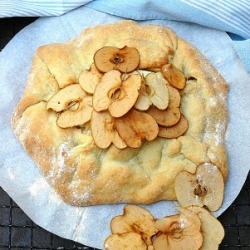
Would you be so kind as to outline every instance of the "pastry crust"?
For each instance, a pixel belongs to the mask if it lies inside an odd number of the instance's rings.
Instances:
[[[228,121],[227,104],[227,84],[217,71],[197,49],[177,36],[173,31],[165,27],[156,25],[139,25],[132,21],[122,21],[98,26],[84,30],[80,36],[66,43],[45,45],[39,48],[34,57],[24,93],[12,116],[12,127],[15,135],[24,148],[40,169],[42,173],[63,200],[70,204],[79,206],[127,202],[147,204],[161,200],[175,200],[174,181],[175,177],[180,171],[185,170],[195,173],[196,167],[203,162],[211,162],[217,165],[226,181],[228,173],[227,153],[224,143],[224,138]],[[155,69],[166,63],[170,62],[182,71],[187,79],[185,88],[181,92],[181,111],[188,121],[189,125],[187,132],[183,135],[174,139],[167,139],[158,137],[152,141],[144,141],[142,146],[136,149],[128,147],[123,149],[118,149],[112,144],[106,149],[98,148],[93,140],[89,123],[82,127],[60,128],[56,123],[58,114],[52,110],[47,110],[47,102],[61,89],[73,84],[78,84],[80,75],[83,70],[88,69],[93,62],[94,52],[105,46],[115,46],[119,48],[126,46],[135,47],[140,53],[140,69]]]

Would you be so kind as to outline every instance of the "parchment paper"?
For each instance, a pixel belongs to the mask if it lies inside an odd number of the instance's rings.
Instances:
[[[0,110],[1,117],[0,122],[0,184],[14,200],[34,222],[49,231],[58,235],[92,247],[102,248],[104,239],[110,234],[109,223],[112,217],[121,214],[124,204],[86,207],[74,207],[63,203],[43,178],[32,160],[28,157],[14,137],[10,124],[10,119],[14,108],[20,99],[26,83],[26,78],[31,65],[31,60],[38,46],[54,42],[63,42],[76,36],[86,27],[120,20],[120,18],[95,11],[86,7],[82,7],[60,17],[40,18],[15,36],[0,54],[0,95],[1,99]],[[240,191],[249,171],[250,146],[250,79],[233,48],[230,38],[223,32],[206,28],[193,24],[189,24],[159,20],[143,22],[141,23],[155,23],[165,25],[175,30],[178,35],[195,45],[213,64],[227,81],[230,87],[228,102],[230,118],[226,139],[226,143],[229,159],[230,172],[228,181],[226,185],[225,198],[223,205],[214,215],[218,216],[230,206]],[[165,201],[145,206],[157,218],[178,212],[172,207],[178,203]]]

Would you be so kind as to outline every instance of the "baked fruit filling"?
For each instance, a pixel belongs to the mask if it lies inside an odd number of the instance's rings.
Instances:
[[[57,125],[62,128],[69,128],[75,126],[85,126],[86,123],[90,123],[91,132],[94,140],[97,146],[103,149],[109,147],[112,142],[116,147],[121,149],[127,147],[136,148],[140,147],[144,140],[150,141],[155,139],[157,136],[167,138],[176,138],[185,133],[188,128],[188,123],[181,111],[181,95],[178,90],[185,88],[186,80],[184,74],[172,64],[167,64],[153,70],[139,69],[140,55],[136,48],[125,46],[121,48],[107,46],[99,49],[94,55],[94,61],[90,68],[82,72],[80,76],[80,83],[73,84],[61,89],[47,102],[47,110],[51,109],[58,113]]]

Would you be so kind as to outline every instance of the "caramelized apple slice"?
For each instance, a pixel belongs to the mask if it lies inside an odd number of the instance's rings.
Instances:
[[[174,87],[178,89],[184,89],[184,88],[186,84],[186,79],[184,75],[181,70],[180,70],[172,64],[166,64],[161,67],[161,71],[163,75],[170,84]]]

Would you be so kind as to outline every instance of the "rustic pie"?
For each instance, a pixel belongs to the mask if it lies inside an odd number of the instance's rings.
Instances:
[[[227,101],[228,86],[218,72],[196,48],[176,35],[172,29],[157,25],[140,25],[133,21],[126,20],[88,28],[77,37],[67,42],[44,45],[38,48],[34,56],[24,93],[12,116],[12,128],[17,138],[28,154],[35,162],[46,179],[66,203],[78,206],[123,203],[134,203],[147,204],[162,200],[176,200],[175,178],[181,172],[186,171],[191,174],[195,174],[199,166],[211,165],[221,173],[225,183],[228,175],[227,155],[224,140],[228,122]]]

